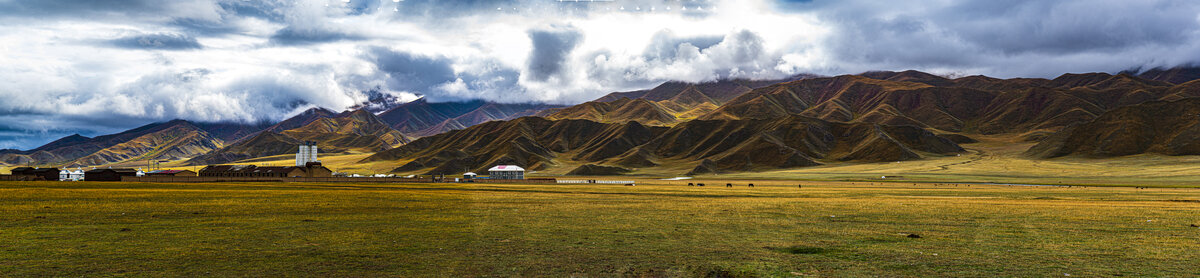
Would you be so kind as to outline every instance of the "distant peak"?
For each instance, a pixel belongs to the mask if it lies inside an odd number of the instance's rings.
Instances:
[[[327,114],[331,114],[335,113],[334,111],[321,107],[313,107],[302,112],[302,114],[314,114],[318,113]]]
[[[1109,73],[1097,72],[1092,72],[1090,73],[1065,73],[1054,79],[1056,80],[1072,78],[1093,77],[1102,77],[1107,78],[1113,76]]]
[[[365,109],[358,109],[356,110],[349,110],[341,114],[344,116],[359,117],[368,116],[372,116],[375,114]]]

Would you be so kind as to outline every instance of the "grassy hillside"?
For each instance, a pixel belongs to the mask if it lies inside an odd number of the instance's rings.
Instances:
[[[846,163],[776,171],[740,173],[708,177],[746,179],[856,180],[860,181],[925,182],[971,182],[1106,185],[1155,186],[1200,186],[1200,156],[1170,156],[1158,154],[1143,154],[1110,158],[1092,158],[1070,157],[1047,159],[1033,159],[1022,154],[1035,143],[1023,142],[1016,136],[976,136],[982,142],[962,145],[968,152],[959,156],[937,157],[921,160],[881,163],[854,164]],[[886,180],[879,178],[889,176]]]
[[[1200,260],[1200,229],[1189,225],[1200,224],[1200,189],[1068,188],[1005,186],[952,186],[811,182],[797,189],[794,182],[759,183],[757,187],[689,187],[672,184],[625,186],[571,185],[344,184],[234,184],[38,183],[0,183],[0,250],[0,273],[13,276],[82,276],[87,275],[174,276],[708,276],[737,277],[760,276],[1191,276],[1200,275],[1192,263]]]

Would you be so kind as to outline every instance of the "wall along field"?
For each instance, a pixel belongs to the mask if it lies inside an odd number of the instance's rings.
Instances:
[[[1200,188],[1060,187],[885,183],[809,182],[759,182],[752,189],[741,180],[732,189],[713,179],[704,187],[687,187],[685,181],[644,181],[636,186],[582,185],[370,184],[235,183],[175,184],[76,182],[0,182],[0,273],[15,276],[77,276],[105,273],[141,276],[257,276],[306,275],[329,276],[700,276],[1116,276],[1198,276],[1200,226]]]

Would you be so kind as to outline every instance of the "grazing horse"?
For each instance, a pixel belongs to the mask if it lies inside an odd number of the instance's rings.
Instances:
[[[727,183],[727,187],[733,187],[731,183]]]
[[[749,183],[748,186],[750,187],[754,187],[754,184],[753,183]]]
[[[702,187],[706,185],[703,183],[699,183],[696,185]]]
[[[686,185],[690,186],[694,186],[694,183],[689,183]]]

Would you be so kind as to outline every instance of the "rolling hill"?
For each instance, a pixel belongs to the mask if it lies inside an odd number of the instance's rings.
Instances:
[[[424,97],[414,101],[399,105],[380,114],[379,117],[393,128],[408,136],[417,137],[422,137],[462,128],[489,121],[500,120],[506,120],[535,114],[542,110],[562,106],[545,104],[508,104],[489,102],[478,100],[462,102],[428,102]]]
[[[677,123],[680,119],[674,115],[673,111],[669,110],[655,102],[644,99],[633,99],[622,97],[622,98],[610,101],[594,101],[556,110],[543,117],[554,120],[567,119],[578,119],[609,123],[621,123],[633,121],[649,125],[663,126]]]
[[[1050,158],[1066,156],[1093,157],[1108,157],[1150,153],[1170,155],[1200,155],[1200,98],[1191,98],[1173,101],[1155,101],[1118,108],[1105,113],[1090,121],[1068,127],[1046,138],[1028,150],[1025,155],[1036,158]]]
[[[317,142],[320,152],[377,152],[407,143],[410,139],[391,127],[369,111],[365,110],[349,111],[334,115],[329,115],[318,110],[309,110],[313,113],[303,113],[282,122],[291,123],[306,123],[297,127],[280,131],[272,128],[214,151],[188,160],[187,165],[221,164],[243,159],[293,153],[297,152],[299,144],[308,141]]]
[[[67,167],[99,165],[136,160],[174,160],[188,158],[207,153],[222,147],[223,141],[187,121],[175,120],[168,123],[165,128],[110,146],[68,163]]]
[[[1167,82],[1174,84],[1181,84],[1200,79],[1200,67],[1192,66],[1187,66],[1168,68],[1154,68],[1137,74],[1136,71],[1128,71],[1125,73],[1135,74],[1139,77],[1146,79]]]
[[[650,125],[668,126],[706,114],[742,94],[761,87],[781,82],[818,77],[814,75],[798,75],[791,78],[779,80],[758,80],[736,79],[697,83],[680,82],[676,81],[667,82],[648,90],[611,93],[595,100],[574,106],[556,109],[548,109],[536,115],[550,119],[582,119],[600,122],[615,123],[634,121]]]
[[[186,158],[200,155],[224,146],[224,141],[196,124],[182,120],[173,120],[166,122],[150,124],[119,133],[89,138],[77,134],[65,137],[31,150],[0,154],[0,162],[15,164],[78,166],[88,166],[137,160],[165,160]],[[207,126],[221,131],[221,135],[228,136],[250,129],[255,125],[220,124]]]
[[[513,119],[526,116],[531,116],[544,110],[562,107],[561,105],[541,104],[524,104],[520,103],[512,104],[506,104],[489,102],[467,113],[451,118],[445,120],[433,126],[408,134],[413,137],[422,137],[434,135],[453,130],[461,129],[490,121],[505,120]]]
[[[1091,120],[1108,109],[1171,97],[1173,86],[1168,83],[1143,79],[1127,74],[1067,74],[1052,80],[1038,79],[1015,79],[1003,80],[977,76],[949,79],[913,71],[901,72],[877,72],[855,75],[808,79],[772,85],[747,92],[699,118],[708,120],[721,119],[774,119],[794,114],[842,122],[863,122],[893,125],[910,125],[947,131],[984,134],[1023,133],[1034,131],[1054,131],[1071,124]]]
[[[654,167],[667,162],[697,165],[691,173],[761,170],[819,165],[818,160],[875,162],[920,159],[922,154],[950,154],[963,151],[959,146],[947,139],[916,127],[901,127],[862,123],[833,123],[809,117],[792,116],[774,120],[718,120],[685,122],[669,128],[646,126],[634,121],[622,123],[603,123],[586,120],[551,120],[538,117],[526,117],[508,121],[487,123],[416,140],[411,143],[367,157],[362,162],[389,161],[410,161],[392,171],[407,173],[454,173],[470,171],[482,171],[495,164],[518,164],[533,170],[541,170],[577,162],[595,165],[576,170],[583,172],[613,171],[612,167],[623,168]]]

